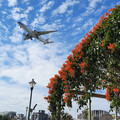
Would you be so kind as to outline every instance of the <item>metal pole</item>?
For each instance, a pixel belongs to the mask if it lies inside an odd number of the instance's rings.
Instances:
[[[27,108],[26,110],[26,120],[27,120]]]
[[[115,120],[117,120],[117,104],[115,107]]]
[[[89,104],[88,113],[88,120],[91,120],[91,98],[89,98],[89,102],[88,100]]]
[[[32,95],[33,88],[31,88],[30,100],[29,104],[28,115],[28,120],[30,120],[30,117],[31,107]]]
[[[26,120],[27,120],[27,117],[28,107],[26,107]]]

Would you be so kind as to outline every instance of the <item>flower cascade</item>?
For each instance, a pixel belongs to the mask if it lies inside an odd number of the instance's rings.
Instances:
[[[115,8],[112,8],[108,10],[108,12],[104,13],[106,14],[101,16],[99,22],[87,33],[85,35],[81,41],[81,42],[77,44],[73,50],[71,51],[72,53],[68,56],[66,61],[62,64],[61,70],[58,71],[58,75],[55,75],[54,78],[51,78],[47,88],[49,88],[48,97],[46,97],[46,98],[50,104],[53,100],[53,98],[57,100],[59,98],[58,96],[59,92],[57,91],[61,90],[62,92],[60,99],[64,99],[64,103],[66,103],[71,106],[70,104],[71,102],[72,97],[73,98],[78,101],[78,103],[81,107],[86,104],[88,99],[91,94],[92,97],[92,92],[93,92],[97,89],[106,89],[106,99],[112,101],[112,102],[112,105],[116,105],[113,103],[117,103],[119,106],[120,104],[120,98],[119,100],[120,92],[120,87],[119,83],[120,77],[119,72],[120,74],[120,33],[119,28],[120,30],[120,24],[119,20],[120,12],[120,6],[115,6]],[[83,91],[86,92],[90,91],[90,94],[88,94],[87,93],[81,97],[82,96],[77,95],[77,93],[71,93],[72,90],[81,90],[81,86],[84,87]],[[111,73],[109,77],[107,73]],[[115,99],[113,97],[114,95]],[[51,109],[53,109],[52,106]],[[52,105],[51,103],[50,106]]]

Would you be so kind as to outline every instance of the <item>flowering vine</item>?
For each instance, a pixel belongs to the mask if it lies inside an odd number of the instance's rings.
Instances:
[[[92,92],[94,92],[98,89],[106,89],[106,99],[110,101],[111,101],[111,108],[115,106],[117,102],[118,107],[120,104],[120,53],[120,31],[119,33],[120,27],[120,22],[119,18],[120,14],[120,6],[115,6],[115,8],[112,8],[108,10],[108,12],[104,13],[106,14],[101,16],[99,22],[87,33],[85,35],[81,41],[81,42],[77,44],[73,50],[70,52],[72,52],[67,58],[67,59],[58,72],[58,75],[55,75],[54,78],[51,78],[49,83],[47,87],[49,88],[48,97],[46,97],[50,105],[50,111],[55,114],[52,115],[56,115],[58,114],[54,111],[58,108],[58,104],[61,111],[62,109],[60,100],[61,100],[64,107],[66,103],[68,106],[72,106],[71,104],[71,100],[72,98],[78,102],[80,109],[84,104],[85,106],[90,96],[92,96]],[[84,96],[80,96],[75,93],[71,93],[72,90],[81,91],[81,87],[82,87],[82,89],[86,94]],[[88,91],[91,93],[87,93]]]

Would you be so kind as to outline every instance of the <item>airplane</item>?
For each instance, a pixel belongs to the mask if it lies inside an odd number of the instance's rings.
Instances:
[[[28,32],[27,34],[23,33],[24,37],[25,36],[24,40],[26,40],[31,39],[32,41],[32,38],[38,39],[39,41],[43,42],[44,45],[47,44],[55,42],[53,41],[49,41],[49,39],[43,39],[40,35],[48,34],[53,32],[57,32],[57,30],[49,31],[39,31],[33,30],[29,28],[24,24],[21,22],[17,22],[20,27],[21,28],[22,28]]]

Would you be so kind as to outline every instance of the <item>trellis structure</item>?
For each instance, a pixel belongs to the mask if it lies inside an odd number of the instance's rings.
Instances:
[[[89,102],[88,115],[88,120],[92,120],[91,111],[91,98],[89,98]],[[106,95],[102,94],[92,93],[92,97],[103,98],[101,99],[106,99]],[[85,95],[87,93],[83,91],[76,91],[72,90],[71,92],[72,94],[77,93],[79,95]],[[117,106],[115,106],[115,120],[117,120]]]
[[[72,99],[76,100],[78,102],[79,108],[80,108],[87,104],[88,101],[91,96],[92,98],[93,92],[94,92],[99,89],[106,89],[106,99],[110,101],[111,101],[111,109],[115,107],[116,106],[120,106],[120,52],[120,6],[115,6],[115,8],[112,8],[108,10],[109,11],[105,13],[105,17],[103,14],[101,17],[99,21],[83,38],[80,43],[79,42],[71,52],[73,52],[70,54],[58,73],[58,75],[55,75],[52,79],[51,77],[50,82],[47,87],[48,89],[49,87],[49,94],[46,98],[49,103],[49,109],[53,117],[53,120],[60,120],[61,118],[61,111],[64,111],[64,106],[66,105],[70,107],[72,107]],[[83,96],[79,95],[77,91],[82,91],[85,93]],[[75,90],[73,95],[71,91]]]
[[[88,115],[88,120],[92,120],[91,111],[91,98],[89,98],[89,102]],[[92,97],[102,98],[106,99],[106,95],[102,94],[100,94],[92,93]],[[72,94],[77,93],[79,95],[85,95],[87,93],[83,91],[78,91],[72,90],[71,92]],[[115,117],[116,118],[117,118],[117,113]],[[117,111],[116,109],[115,114]],[[114,119],[116,120],[118,119]]]

